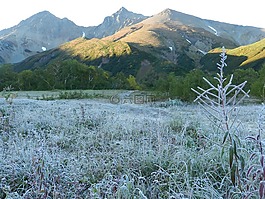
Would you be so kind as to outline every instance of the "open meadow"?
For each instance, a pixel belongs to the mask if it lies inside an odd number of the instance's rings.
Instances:
[[[40,100],[32,99],[26,94],[13,99],[12,104],[8,104],[4,98],[0,98],[1,123],[0,130],[0,198],[96,198],[152,199],[159,198],[183,199],[188,198],[243,198],[242,190],[230,183],[229,158],[227,153],[222,154],[222,149],[226,149],[223,144],[224,134],[218,127],[205,116],[205,111],[199,106],[195,104],[173,104],[167,107],[163,107],[158,103],[148,103],[138,104],[126,101],[113,104],[109,98],[58,100]],[[237,147],[244,159],[244,168],[249,168],[258,157],[249,158],[252,153],[258,150],[253,142],[244,138],[249,135],[254,135],[262,129],[263,122],[259,119],[263,114],[261,105],[247,105],[238,107],[239,111],[234,122],[236,126],[235,130],[240,143]],[[244,194],[249,194],[253,198],[258,198],[257,182],[246,178],[244,188]]]

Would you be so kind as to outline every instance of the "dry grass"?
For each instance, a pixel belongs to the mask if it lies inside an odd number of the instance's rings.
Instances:
[[[91,60],[98,59],[102,57],[107,57],[118,56],[127,55],[131,53],[131,50],[128,44],[123,42],[114,42],[109,40],[93,39],[88,40],[83,38],[79,38],[60,46],[60,50],[67,52],[72,56],[81,58],[83,60]]]

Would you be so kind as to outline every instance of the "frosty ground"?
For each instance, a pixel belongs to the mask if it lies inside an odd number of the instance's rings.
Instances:
[[[59,100],[48,101],[29,99],[14,99],[12,105],[8,105],[2,97],[0,103],[1,110],[0,143],[0,197],[5,194],[10,198],[173,198],[225,198],[226,192],[231,186],[225,160],[220,157],[223,134],[218,128],[205,117],[205,113],[198,105],[190,104],[169,107],[165,108],[153,103],[147,104],[120,103],[115,105],[107,99]],[[255,134],[259,114],[262,107],[258,105],[248,105],[239,107],[237,131],[242,140],[242,145],[250,144],[243,138],[248,135]]]

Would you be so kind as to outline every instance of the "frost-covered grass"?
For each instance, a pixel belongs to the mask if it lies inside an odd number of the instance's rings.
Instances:
[[[203,116],[203,110],[198,106],[194,105],[178,106],[163,108],[145,104],[112,104],[107,100],[96,100],[92,99],[80,100],[61,100],[47,101],[28,99],[14,99],[13,104],[8,105],[2,97],[0,101],[1,118],[0,131],[0,198],[28,198],[151,198],[228,198],[227,191],[233,189],[227,169],[226,155],[221,157],[220,152],[223,135],[218,129]],[[241,138],[256,133],[257,125],[257,118],[261,107],[256,105],[241,106],[238,117],[242,124],[237,128]],[[246,140],[242,139],[241,143],[245,153],[249,155],[254,150]],[[246,167],[251,163],[246,159]]]

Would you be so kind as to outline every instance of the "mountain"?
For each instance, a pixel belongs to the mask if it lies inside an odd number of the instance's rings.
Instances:
[[[0,32],[0,63],[15,63],[24,60],[25,58],[35,54],[58,46],[61,44],[74,39],[82,35],[82,28],[77,26],[71,21],[65,18],[64,19],[60,19],[48,12],[44,11],[34,15],[27,19],[21,22],[17,25],[11,28],[4,30]]]
[[[265,63],[265,39],[261,40],[248,45],[242,46],[232,49],[226,49],[228,68],[227,66],[226,71],[230,72],[238,68],[246,69],[247,68],[252,68],[256,70],[259,70]],[[216,63],[219,62],[220,56],[219,56],[222,50],[221,48],[217,48],[208,52],[208,54],[201,59],[201,65],[202,63],[204,69],[210,71],[215,71],[217,70]]]
[[[140,50],[153,55],[160,59],[163,59],[185,70],[189,70],[200,66],[200,59],[209,51],[214,48],[221,46],[226,46],[231,48],[239,46],[235,42],[223,37],[217,35],[211,31],[207,30],[200,26],[192,26],[192,24],[197,24],[197,20],[205,22],[199,18],[168,9],[166,9],[160,13],[144,20],[139,23],[129,27],[126,27],[114,34],[103,39],[115,41],[121,41],[129,43],[132,46]]]
[[[175,11],[170,9],[165,9],[165,10],[147,19],[144,23],[152,24],[157,23],[166,23],[172,21],[174,25],[183,25],[192,27],[197,28],[201,28],[214,34],[219,37],[225,38],[230,40],[234,42],[235,44],[240,45],[246,45],[260,40],[265,37],[265,29],[248,26],[244,26],[232,24],[225,23],[211,20],[203,19],[190,15],[180,12]]]
[[[257,53],[263,49],[264,49],[264,42],[259,42],[257,42],[265,38],[265,29],[247,26],[242,26],[218,22],[199,18],[169,9],[167,9],[159,13],[144,20],[139,23],[129,27],[126,27],[120,31],[108,37],[104,38],[109,40],[126,42],[132,46],[140,50],[151,54],[159,59],[165,60],[169,63],[175,65],[175,68],[181,68],[185,71],[188,71],[194,68],[211,67],[210,60],[208,55],[211,50],[217,48],[224,46],[228,49],[233,49],[246,44],[246,49],[253,53]],[[259,48],[255,45],[251,43],[255,42],[259,43]],[[248,59],[250,64],[254,59]],[[231,65],[237,67],[236,62]],[[255,57],[262,59],[262,56],[257,56]],[[253,55],[245,55],[251,57]],[[257,59],[255,63],[259,63]],[[217,64],[213,64],[215,68]]]
[[[122,8],[111,16],[104,19],[103,23],[98,26],[86,27],[81,27],[76,25],[71,21],[66,18],[61,19],[46,11],[40,12],[21,22],[16,26],[0,31],[0,64],[7,63],[16,63],[21,61],[28,57],[43,51],[57,47],[62,44],[82,36],[89,38],[108,36],[114,33],[124,27],[138,22],[146,18],[145,16],[131,12],[130,12],[124,8]]]
[[[102,38],[111,35],[125,27],[132,25],[141,21],[144,19],[148,18],[147,17],[141,14],[137,14],[129,11],[125,8],[123,6],[122,8],[118,10],[118,11],[110,16],[105,17],[105,18],[102,24],[99,25],[94,27],[90,32],[91,32],[90,35],[92,35],[88,38]]]
[[[149,68],[150,63],[157,65],[162,65],[163,60],[160,60],[151,54],[140,50],[132,46],[125,42],[119,41],[112,41],[104,39],[93,38],[93,39],[79,38],[72,41],[66,43],[57,48],[52,49],[48,51],[40,53],[34,56],[29,57],[23,61],[14,65],[15,71],[19,72],[24,70],[31,69],[41,68],[52,65],[56,65],[62,63],[66,60],[76,60],[82,63],[89,65],[97,66],[106,70],[114,74],[121,72],[125,73],[127,75],[132,74],[136,76],[142,65]]]
[[[85,64],[100,66],[104,69],[114,73],[123,72],[126,74],[132,74],[140,78],[145,76],[152,72],[158,74],[172,72],[182,74],[190,70],[200,66],[200,59],[211,49],[224,45],[232,48],[238,46],[232,41],[218,36],[210,31],[207,31],[201,28],[185,25],[188,21],[184,19],[197,18],[187,15],[179,17],[174,16],[179,12],[170,10],[166,10],[158,14],[148,18],[138,23],[124,28],[110,36],[99,39],[77,39],[64,44],[59,47],[47,52],[42,53],[38,55],[30,57],[15,66],[17,71],[41,67],[68,59],[75,59]],[[184,21],[180,23],[181,19]]]
[[[33,69],[63,62],[68,59],[74,59],[80,62],[100,67],[114,74],[122,72],[127,75],[132,74],[139,80],[151,75],[166,74],[170,72],[180,75],[195,68],[208,67],[209,62],[204,58],[213,53],[207,53],[214,49],[224,46],[229,49],[237,48],[244,43],[256,42],[265,37],[265,33],[263,29],[246,26],[241,26],[229,24],[203,19],[172,10],[168,9],[150,17],[140,20],[138,14],[130,17],[136,21],[141,21],[123,28],[122,27],[131,23],[126,23],[125,17],[121,17],[123,13],[131,13],[122,7],[118,12],[111,17],[111,20],[106,18],[102,24],[114,24],[119,23],[123,25],[115,27],[120,30],[109,36],[91,39],[87,38],[79,38],[65,43],[58,47],[38,54],[30,57],[19,63],[14,65],[15,71],[20,71],[26,69]],[[95,35],[96,27],[90,27],[90,31],[93,30]]]

